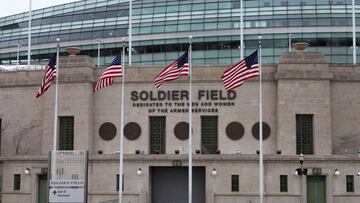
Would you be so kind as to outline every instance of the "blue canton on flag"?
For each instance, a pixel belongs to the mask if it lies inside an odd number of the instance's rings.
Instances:
[[[159,88],[163,85],[163,83],[177,79],[181,76],[188,76],[189,74],[189,68],[188,49],[183,55],[168,66],[161,72],[157,75],[154,81],[156,87]]]
[[[188,51],[186,51],[178,60],[178,62],[177,67],[180,68],[186,64],[188,64]]]
[[[121,58],[121,54],[119,54],[113,61],[111,64],[100,77],[97,82],[94,88],[94,92],[99,90],[103,88],[113,84],[113,78],[122,77],[122,71]]]
[[[56,64],[57,58],[55,53],[54,55],[50,60],[50,61],[46,67],[45,69],[45,73],[43,79],[42,78],[42,83],[38,90],[36,97],[37,98],[41,96],[51,85],[54,80],[55,82],[56,76]]]

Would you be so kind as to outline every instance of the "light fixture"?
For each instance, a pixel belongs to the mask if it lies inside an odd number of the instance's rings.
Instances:
[[[213,176],[216,176],[218,173],[216,169],[214,168],[211,173]]]
[[[143,175],[141,174],[143,173],[141,168],[139,168],[137,172],[137,175],[139,176]]]
[[[30,170],[29,168],[26,168],[24,171],[25,174],[28,175],[29,175],[31,171]]]
[[[299,156],[299,160],[300,164],[301,167],[296,169],[295,171],[295,175],[296,175],[300,176],[305,175],[306,177],[308,169],[307,168],[303,168],[304,156],[304,155],[302,152]]]
[[[299,160],[301,165],[303,164],[304,158],[304,154],[302,152],[299,156]]]
[[[336,176],[339,176],[341,174],[339,170],[336,168],[334,172],[335,177]]]

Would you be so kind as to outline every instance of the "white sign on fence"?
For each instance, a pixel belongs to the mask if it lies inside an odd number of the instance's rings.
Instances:
[[[59,188],[50,188],[49,191],[49,202],[52,203],[64,202],[65,203],[70,202],[74,203],[75,202],[84,202],[84,188],[63,188],[65,189]]]

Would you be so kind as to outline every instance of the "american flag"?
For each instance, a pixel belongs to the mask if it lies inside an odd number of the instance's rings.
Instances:
[[[248,79],[255,77],[259,75],[258,53],[258,51],[256,51],[244,59],[235,64],[223,73],[221,79],[224,85],[226,90],[229,91],[235,88],[240,86]]]
[[[113,84],[113,78],[123,77],[122,76],[122,71],[121,58],[121,54],[119,54],[113,61],[111,64],[100,77],[94,87],[94,92],[95,92],[103,88]]]
[[[53,81],[55,81],[56,77],[56,60],[57,58],[55,53],[54,55],[50,60],[49,64],[46,66],[45,71],[44,77],[43,77],[41,86],[39,88],[37,93],[36,98],[40,97],[41,95],[45,93],[50,86]]]
[[[188,76],[189,74],[188,52],[189,51],[186,51],[181,57],[168,66],[161,72],[157,75],[154,81],[155,85],[158,89],[167,81],[170,81],[175,80],[181,76]]]

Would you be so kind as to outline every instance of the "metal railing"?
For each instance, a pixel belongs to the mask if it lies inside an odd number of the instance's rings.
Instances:
[[[23,71],[27,71],[40,70],[44,70],[46,66],[44,65],[33,65],[29,67],[26,65],[13,66],[5,65],[0,65],[0,72],[8,72]]]

